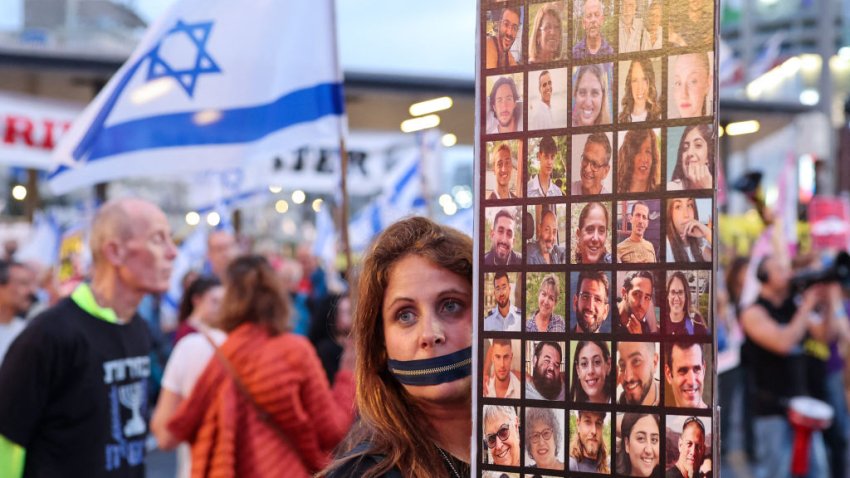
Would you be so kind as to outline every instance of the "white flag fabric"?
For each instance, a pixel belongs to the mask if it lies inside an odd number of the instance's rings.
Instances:
[[[57,195],[79,187],[119,178],[144,175],[177,175],[192,171],[230,168],[269,152],[290,151],[309,144],[338,139],[345,131],[342,77],[337,56],[333,0],[179,0],[149,28],[137,49],[76,121],[54,152],[55,169],[49,183]]]

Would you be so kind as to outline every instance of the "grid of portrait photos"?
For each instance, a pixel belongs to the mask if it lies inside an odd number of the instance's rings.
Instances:
[[[627,0],[515,1],[479,0],[479,27],[477,179],[479,183],[477,361],[475,429],[478,439],[475,477],[585,476],[711,476],[716,447],[715,420],[714,254],[713,243],[717,150],[715,50],[717,7],[713,0]]]

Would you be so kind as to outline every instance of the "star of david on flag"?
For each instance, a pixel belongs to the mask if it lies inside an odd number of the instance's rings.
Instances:
[[[56,194],[114,179],[152,175],[177,176],[196,171],[223,170],[316,143],[335,141],[346,134],[341,72],[338,61],[332,0],[272,2],[264,0],[180,0],[151,25],[133,54],[74,123],[52,155],[56,166],[50,177],[50,186]]]
[[[178,19],[177,25],[168,32],[163,40],[165,42],[174,37],[183,35],[189,38],[197,47],[197,53],[191,68],[180,68],[171,65],[158,54],[162,43],[157,44],[149,54],[150,64],[147,75],[148,81],[166,77],[171,77],[181,85],[189,96],[192,96],[199,75],[207,73],[219,73],[221,70],[206,50],[206,43],[212,27],[212,22],[207,22],[189,25]]]

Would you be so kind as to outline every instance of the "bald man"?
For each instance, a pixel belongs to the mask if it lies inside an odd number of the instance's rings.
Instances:
[[[0,372],[0,477],[38,476],[143,477],[147,421],[147,379],[150,374],[150,340],[146,326],[135,310],[144,295],[162,293],[167,290],[176,252],[167,218],[156,205],[138,199],[127,198],[106,202],[93,220],[90,241],[93,265],[91,283],[82,283],[71,295],[36,317],[11,345]]]

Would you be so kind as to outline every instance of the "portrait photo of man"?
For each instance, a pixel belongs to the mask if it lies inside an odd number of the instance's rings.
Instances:
[[[700,471],[704,470],[703,465],[705,461],[711,457],[710,447],[711,439],[711,417],[684,416],[666,416],[666,430],[667,440],[675,439],[676,448],[672,453],[668,450],[665,478],[685,478],[711,476],[711,474],[701,476]]]
[[[530,358],[531,376],[526,378],[525,398],[533,400],[551,400],[564,401],[566,394],[566,388],[564,383],[563,354],[565,347],[564,342],[546,341],[528,341],[527,345],[526,356]]]
[[[607,333],[611,331],[609,299],[610,283],[610,273],[596,270],[583,270],[582,272],[571,272],[571,286],[573,293],[571,328],[572,333]]]
[[[529,72],[529,130],[538,130],[558,128],[565,128],[567,124],[567,101],[568,95],[567,84],[570,71],[566,68],[544,70]]]
[[[659,333],[658,316],[655,305],[656,289],[657,282],[654,271],[642,270],[638,271],[618,271],[617,276],[621,286],[618,297],[617,320],[614,320],[615,332],[625,334],[654,334]]]
[[[588,59],[600,56],[611,55],[615,52],[608,41],[604,38],[603,29],[606,20],[605,11],[605,5],[599,0],[585,0],[582,2],[576,2],[576,7],[580,7],[580,14],[576,16],[579,21],[575,32],[582,34],[581,40],[574,44],[572,51],[573,60],[581,60]]]
[[[535,221],[535,236],[526,245],[526,257],[529,265],[541,265],[562,264],[566,263],[566,248],[560,243],[566,238],[566,204],[556,205],[537,205],[528,207],[528,212]]]
[[[511,133],[523,130],[522,78],[522,74],[514,74],[512,75],[504,75],[487,78],[488,94],[488,109],[485,126],[487,134]]]
[[[492,294],[488,294],[485,300],[485,308],[484,331],[508,332],[521,331],[521,310],[514,305],[515,289],[514,285],[517,281],[518,273],[497,272],[484,274],[487,285],[492,284]],[[485,292],[491,289],[485,287]]]
[[[516,212],[514,208],[488,208],[484,211],[488,221],[489,235],[485,244],[489,249],[484,258],[484,266],[509,265],[519,265],[523,262],[521,253],[515,251],[519,246],[520,228],[517,223]]]
[[[571,424],[569,448],[569,470],[581,472],[611,474],[610,435],[610,412],[579,410],[571,413],[575,421],[571,420]]]
[[[483,385],[484,397],[514,399],[519,399],[521,395],[521,384],[520,341],[516,339],[507,339],[497,338],[485,340],[485,364],[483,377],[484,381]]]
[[[488,12],[492,22],[493,33],[487,35],[485,41],[485,65],[487,69],[517,65],[518,61],[513,51],[515,43],[522,26],[522,7],[508,7]]]
[[[660,225],[658,220],[660,205],[660,200],[639,200],[637,201],[623,201],[618,203],[619,215],[619,226],[618,234],[621,238],[625,236],[616,246],[617,263],[658,263],[658,246],[660,242]]]
[[[617,404],[633,405],[656,406],[660,404],[660,375],[659,344],[652,342],[618,342],[617,347]]]
[[[667,389],[665,393],[665,405],[669,407],[698,408],[709,408],[710,399],[705,398],[711,393],[709,383],[705,382],[707,374],[710,380],[711,374],[706,372],[711,361],[710,346],[698,343],[679,342],[665,343],[664,354],[664,373],[667,385]]]
[[[488,165],[485,178],[487,192],[486,196],[488,200],[516,199],[522,196],[522,188],[517,187],[517,172],[522,170],[520,160],[522,156],[522,142],[517,140],[487,142],[488,158]]]
[[[573,180],[571,188],[571,195],[585,195],[610,194],[612,189],[611,161],[612,157],[612,148],[611,133],[598,132],[587,135],[574,135],[572,139],[572,174]]]
[[[563,146],[566,142],[565,137],[555,137],[546,135],[540,138],[533,138],[529,140],[529,173],[531,177],[527,185],[527,197],[531,198],[546,197],[557,197],[565,195],[562,188],[566,186],[566,173],[562,155],[560,151],[559,144]]]

